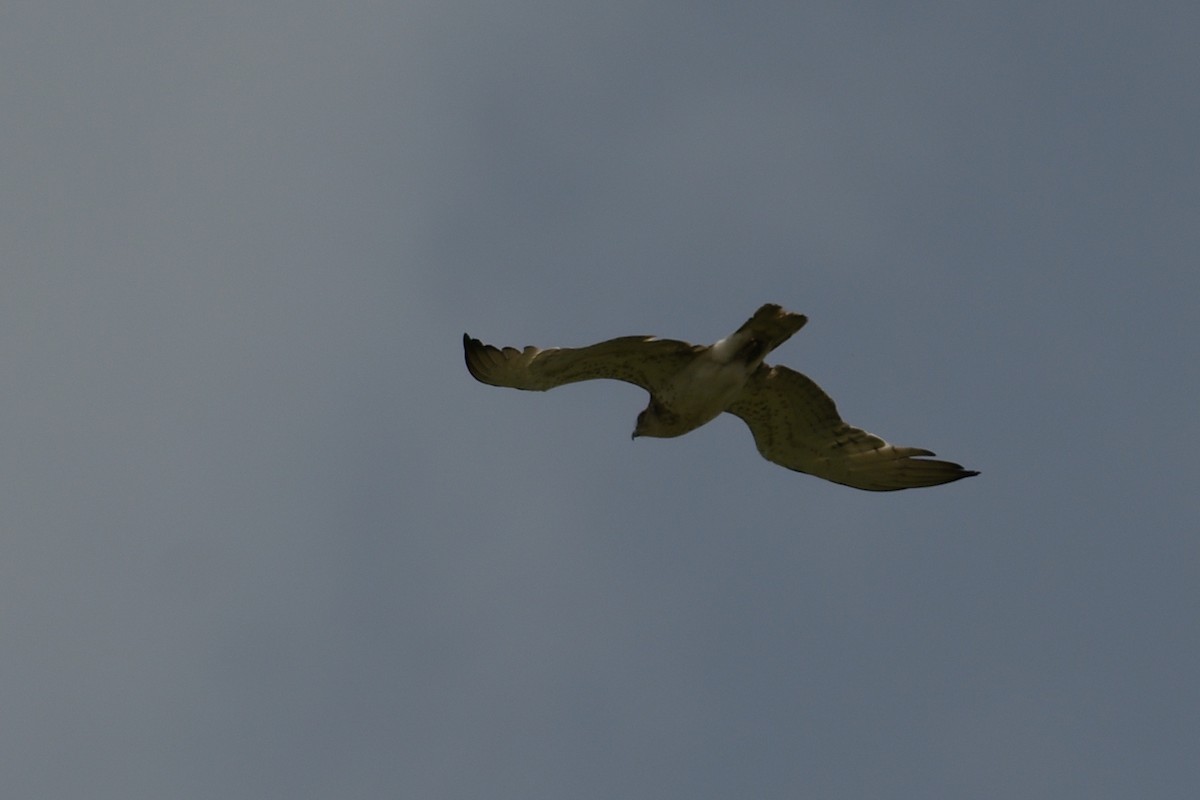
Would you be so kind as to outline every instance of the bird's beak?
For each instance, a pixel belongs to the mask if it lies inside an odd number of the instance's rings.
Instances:
[[[631,440],[638,438],[638,434],[635,429],[635,431],[631,434]]]

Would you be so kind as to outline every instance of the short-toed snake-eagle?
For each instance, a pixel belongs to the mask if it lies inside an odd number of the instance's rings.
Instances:
[[[577,381],[605,378],[630,382],[650,392],[650,404],[638,416],[633,436],[674,437],[691,431],[726,411],[741,418],[749,427],[761,456],[781,466],[859,489],[885,491],[937,485],[979,474],[955,463],[927,458],[935,454],[925,449],[895,446],[842,420],[832,399],[811,379],[786,367],[764,365],[763,358],[806,324],[807,318],[769,303],[731,335],[708,347],[647,336],[620,337],[583,348],[496,348],[464,334],[465,361],[470,372],[478,381],[497,386],[542,391]]]

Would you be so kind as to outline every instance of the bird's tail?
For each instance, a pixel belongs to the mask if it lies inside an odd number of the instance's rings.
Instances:
[[[759,308],[751,318],[721,344],[727,344],[734,353],[729,354],[756,366],[770,352],[782,344],[807,323],[807,317],[801,314],[786,311],[776,304],[766,304]]]

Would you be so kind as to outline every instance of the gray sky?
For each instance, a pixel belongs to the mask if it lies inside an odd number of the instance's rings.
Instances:
[[[118,2],[102,4],[8,3],[0,14],[2,469],[0,487],[0,785],[6,798],[1074,798],[1193,797],[1200,787],[1198,395],[1200,204],[1200,13],[1194,3],[638,3]],[[678,441],[628,440],[645,394],[622,383],[579,384],[542,395],[478,385],[461,364],[463,330],[498,344],[578,345],[637,332],[707,342],[729,333],[765,301],[810,315],[810,324],[773,356],[822,383],[850,422],[984,472],[948,487],[888,494],[861,493],[778,468],[760,459],[742,422],[728,416]]]

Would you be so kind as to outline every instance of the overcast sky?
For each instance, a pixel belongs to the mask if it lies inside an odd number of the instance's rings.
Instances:
[[[1200,792],[1200,422],[1200,58],[1200,8],[1193,2],[832,3],[516,2],[8,2],[0,12],[0,369],[0,792],[11,798],[650,798],[1185,798]],[[809,315],[809,325],[772,356],[820,382],[853,424],[982,471],[981,477],[935,488],[878,495],[837,486],[764,462],[740,420],[727,416],[677,441],[628,438],[646,395],[624,383],[585,383],[538,395],[480,385],[462,366],[463,331],[497,344],[580,345],[631,333],[710,342],[734,330],[764,301]]]

